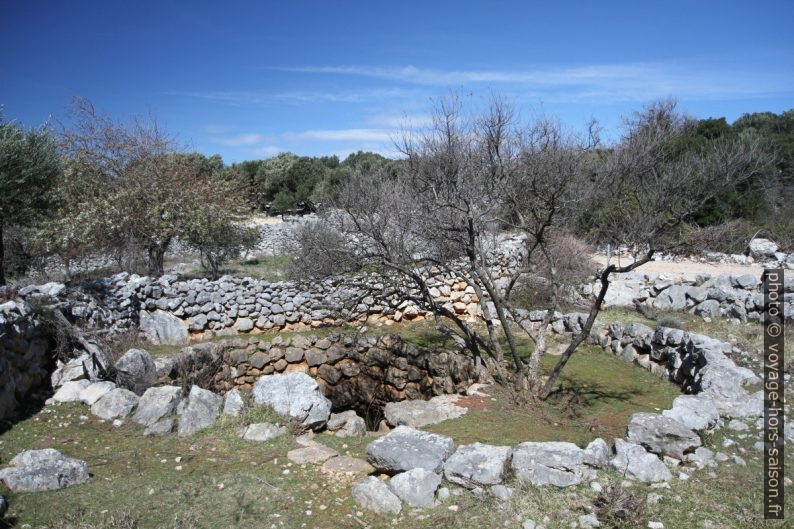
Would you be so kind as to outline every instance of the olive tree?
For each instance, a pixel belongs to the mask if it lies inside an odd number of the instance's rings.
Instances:
[[[189,235],[206,249],[206,232],[231,229],[234,214],[245,207],[245,199],[234,187],[232,179],[216,179],[198,157],[183,154],[175,140],[167,135],[152,118],[136,118],[129,122],[120,122],[97,112],[88,100],[76,99],[73,123],[63,127],[60,140],[64,153],[69,158],[69,175],[77,184],[65,187],[63,191],[72,191],[64,196],[60,237],[62,248],[80,248],[84,246],[97,250],[114,254],[123,269],[132,269],[137,256],[143,256],[148,274],[159,275],[163,273],[165,254],[172,242]],[[79,230],[75,230],[69,215],[77,210],[82,221]]]
[[[26,131],[17,123],[5,121],[0,113],[0,286],[6,285],[4,246],[4,230],[9,227],[27,227],[46,214],[51,205],[51,190],[54,182],[60,171],[60,162],[55,145],[49,132],[45,127]]]

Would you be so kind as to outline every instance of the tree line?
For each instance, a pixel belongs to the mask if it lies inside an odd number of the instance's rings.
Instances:
[[[5,282],[6,273],[19,274],[47,259],[57,258],[68,268],[86,255],[112,255],[120,269],[162,274],[166,252],[177,239],[197,249],[206,267],[216,273],[223,262],[257,243],[255,230],[245,228],[238,220],[252,211],[285,211],[304,203],[332,203],[350,181],[367,174],[394,182],[411,164],[410,155],[393,160],[371,152],[357,152],[340,161],[337,156],[309,157],[286,152],[269,158],[225,165],[221,157],[187,152],[150,117],[119,121],[98,112],[88,100],[76,98],[68,121],[26,130],[17,123],[0,118],[0,285]],[[710,226],[732,226],[721,238],[753,233],[763,228],[786,247],[794,241],[794,216],[792,194],[794,179],[794,109],[778,115],[770,112],[747,114],[730,124],[724,118],[696,120],[683,116],[663,149],[669,160],[694,160],[713,144],[750,136],[757,138],[760,148],[775,160],[749,178],[725,187],[698,206],[680,230],[710,234],[702,244],[720,247],[713,233],[697,229]],[[587,236],[609,211],[606,205],[595,205],[569,229]],[[608,158],[627,141],[625,137],[615,145],[591,148],[586,155],[594,160]],[[623,189],[609,203],[620,204],[630,190]]]

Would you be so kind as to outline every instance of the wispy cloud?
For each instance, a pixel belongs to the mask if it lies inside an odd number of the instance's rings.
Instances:
[[[260,91],[204,91],[200,92],[180,91],[169,91],[166,95],[205,99],[233,106],[263,106],[283,104],[332,103],[362,103],[377,100],[390,100],[416,96],[418,91],[399,88],[383,88],[381,89],[359,89],[328,91],[303,91],[299,90],[278,92]]]
[[[222,145],[239,147],[256,145],[266,141],[266,137],[260,134],[249,133],[226,137],[212,137],[212,142]]]
[[[289,71],[317,74],[332,74],[374,78],[403,83],[437,86],[497,85],[522,91],[538,98],[560,102],[591,102],[644,101],[657,96],[672,95],[690,99],[729,99],[762,96],[774,93],[792,93],[794,75],[782,73],[761,74],[693,62],[680,61],[676,63],[643,63],[588,65],[576,67],[509,70],[451,70],[415,67],[339,66],[305,66],[284,68]]]
[[[307,131],[285,133],[284,138],[292,139],[315,140],[333,142],[358,141],[363,142],[386,142],[390,141],[396,131],[392,129],[378,129],[354,128],[352,129],[305,130]]]

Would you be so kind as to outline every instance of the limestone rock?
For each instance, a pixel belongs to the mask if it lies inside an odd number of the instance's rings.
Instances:
[[[361,437],[365,436],[367,431],[364,419],[357,415],[354,410],[349,410],[337,414],[333,413],[331,414],[326,427],[328,431],[333,431],[336,436],[341,437]]]
[[[675,420],[682,424],[686,427],[696,431],[704,431],[714,427],[719,419],[719,411],[709,397],[704,394],[699,394],[695,395],[681,395],[675,398],[671,409],[662,411],[662,415]]]
[[[80,401],[89,406],[93,405],[98,400],[107,393],[117,386],[113,383],[108,381],[92,382],[82,390],[79,395]]]
[[[253,387],[252,398],[255,405],[266,405],[272,407],[275,412],[297,421],[305,426],[315,429],[320,429],[326,424],[330,415],[331,403],[321,392],[316,381],[305,373],[299,372],[292,372],[287,374],[280,374],[265,376],[256,381]]]
[[[405,426],[398,426],[392,431],[369,444],[366,449],[368,461],[377,469],[387,473],[392,474],[417,468],[421,468],[433,472],[440,472],[444,462],[454,451],[454,441],[447,437],[421,431]]]
[[[116,381],[118,385],[140,395],[147,389],[157,383],[157,368],[149,353],[141,349],[129,349],[115,364],[115,368],[117,372]]]
[[[253,441],[265,442],[285,434],[288,432],[286,427],[270,423],[255,423],[247,426],[242,435],[242,439]]]
[[[685,453],[690,452],[702,444],[700,437],[692,430],[672,418],[657,414],[649,413],[635,413],[630,418],[627,429],[628,431],[627,440],[645,447],[650,451],[657,454],[667,455],[680,459],[684,458]]]
[[[427,401],[423,400],[406,400],[395,402],[388,402],[384,409],[385,419],[393,426],[404,425],[416,428],[463,416],[467,412],[466,408],[455,405],[457,395],[444,395],[435,397]]]
[[[227,392],[224,398],[223,414],[231,416],[239,416],[243,411],[245,404],[239,390],[235,388]]]
[[[67,457],[55,449],[49,449],[31,450],[20,453],[10,461],[10,466],[0,470],[0,479],[12,492],[35,492],[53,490],[84,483],[90,480],[87,465],[84,461]]]
[[[169,416],[175,412],[182,397],[182,391],[180,387],[172,386],[162,386],[158,387],[152,387],[146,390],[139,400],[138,406],[132,420],[138,424],[148,427],[154,424],[163,418]]]
[[[585,452],[574,444],[566,442],[526,442],[518,445],[514,448],[512,458],[512,467],[517,477],[536,486],[554,485],[560,487],[574,486],[584,480],[593,478],[595,473],[586,463],[587,458]]]
[[[628,478],[644,482],[651,482],[666,481],[672,478],[672,475],[667,467],[657,456],[648,452],[640,445],[625,441],[622,439],[615,439],[615,456],[610,463],[619,472]]]
[[[188,436],[193,434],[212,425],[218,417],[223,400],[221,396],[195,385],[193,385],[184,405],[178,411],[179,418],[178,431],[178,436]]]
[[[183,324],[181,320],[172,314],[159,309],[154,312],[149,312],[145,310],[141,310],[139,314],[139,328],[151,343],[157,345],[186,345],[189,340],[189,335],[187,327]]]
[[[80,401],[80,395],[84,389],[86,389],[91,383],[87,380],[74,380],[64,383],[55,393],[52,398],[52,401],[60,403]]]
[[[435,499],[435,493],[441,482],[441,477],[437,474],[421,468],[416,468],[396,475],[391,478],[388,483],[388,487],[395,495],[409,506],[416,508],[424,508],[433,507]]]
[[[494,446],[477,442],[469,445],[460,446],[444,463],[444,474],[448,481],[459,484],[467,488],[474,488],[480,486],[494,485],[502,482],[506,467],[509,461],[511,453],[511,448],[507,446]]]
[[[137,395],[127,389],[121,388],[115,388],[104,395],[95,402],[91,407],[91,413],[103,419],[110,420],[118,418],[125,418],[134,410],[138,403],[139,399]]]
[[[399,498],[389,490],[389,487],[375,477],[370,476],[352,486],[352,497],[355,503],[363,508],[378,514],[399,514],[402,508],[402,505]]]
[[[301,448],[292,450],[288,452],[287,456],[289,460],[297,464],[321,464],[330,459],[339,456],[338,452],[322,444],[314,442],[308,446]]]

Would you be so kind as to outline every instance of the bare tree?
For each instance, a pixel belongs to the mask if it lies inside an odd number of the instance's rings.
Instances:
[[[522,127],[509,104],[496,98],[483,115],[467,115],[456,98],[442,100],[434,109],[432,127],[418,134],[404,134],[397,144],[406,158],[397,177],[376,173],[357,174],[341,189],[335,224],[346,236],[343,248],[334,250],[361,263],[376,263],[394,272],[397,280],[391,293],[399,292],[398,301],[410,299],[433,315],[437,329],[476,357],[501,383],[509,383],[537,398],[546,399],[570,357],[590,334],[613,274],[630,271],[650,260],[658,249],[673,247],[676,230],[700,201],[757,169],[759,152],[752,142],[713,146],[709,151],[684,159],[671,155],[670,143],[685,121],[668,101],[651,105],[628,122],[626,136],[613,149],[599,149],[598,130],[593,124],[580,136],[565,132],[555,120],[541,119]],[[609,241],[630,246],[639,252],[636,261],[622,267],[608,266],[598,274],[602,287],[589,303],[588,319],[580,332],[574,335],[551,374],[544,380],[540,371],[540,358],[545,353],[551,319],[578,274],[570,274],[571,253],[561,241],[567,231],[583,224],[582,214],[587,211],[589,234],[596,242]],[[464,279],[476,294],[484,325],[472,324],[436,300],[427,281],[438,272]],[[542,322],[531,321],[528,312],[515,304],[515,293],[521,284],[540,278],[548,283],[550,293],[544,305]],[[503,277],[500,262],[506,231],[523,241],[521,250],[511,264],[508,278]],[[519,355],[518,335],[525,334],[535,345],[528,361]],[[674,198],[683,189],[689,193],[684,199]]]

